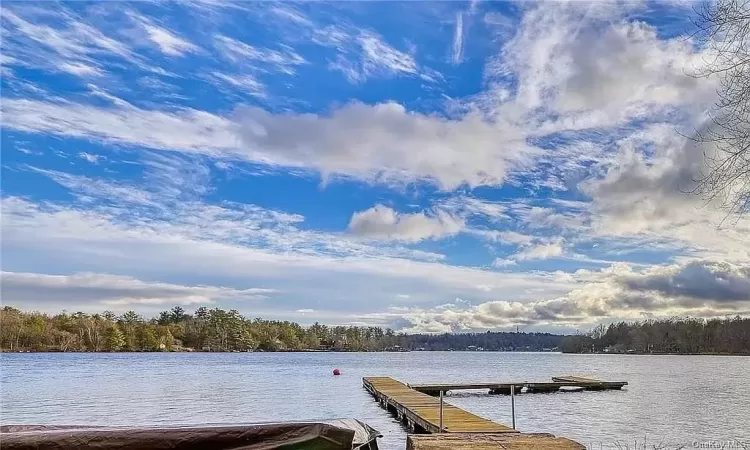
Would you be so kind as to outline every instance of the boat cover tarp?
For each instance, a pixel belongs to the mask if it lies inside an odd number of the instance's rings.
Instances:
[[[353,419],[341,419],[327,422],[294,423],[189,427],[102,427],[39,425],[12,425],[0,426],[0,447],[4,450],[20,450],[41,449],[68,450],[86,448],[114,450],[177,449],[185,450],[204,449],[270,450],[274,449],[295,450],[349,450],[353,448],[378,448],[368,446],[380,434],[365,424]]]
[[[377,438],[383,437],[379,431],[356,419],[347,418],[349,419],[338,419],[321,421],[324,423],[342,428],[353,429],[355,433],[352,444],[352,448],[357,449],[364,449],[377,450]]]

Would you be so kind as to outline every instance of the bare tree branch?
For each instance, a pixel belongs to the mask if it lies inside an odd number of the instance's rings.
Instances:
[[[697,18],[694,22],[697,30],[694,35],[707,50],[708,57],[704,61],[704,66],[693,76],[700,77],[716,77],[718,84],[717,92],[718,98],[709,116],[710,125],[690,137],[697,143],[705,144],[704,156],[705,168],[695,181],[697,186],[692,192],[711,201],[716,201],[731,214],[742,214],[750,211],[750,0],[719,0],[714,3],[705,3],[696,9]]]

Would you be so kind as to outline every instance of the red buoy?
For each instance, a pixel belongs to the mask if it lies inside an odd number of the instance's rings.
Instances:
[[[334,369],[332,374],[336,376],[341,375],[341,373],[339,369]]]

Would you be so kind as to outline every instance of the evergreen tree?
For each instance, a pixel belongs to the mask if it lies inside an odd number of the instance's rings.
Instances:
[[[125,340],[124,336],[122,332],[116,324],[107,330],[106,338],[105,343],[105,347],[107,351],[114,352],[121,350],[125,344]]]

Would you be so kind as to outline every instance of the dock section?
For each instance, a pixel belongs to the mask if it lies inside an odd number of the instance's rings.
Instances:
[[[515,393],[549,393],[556,392],[563,388],[576,388],[595,391],[604,390],[620,390],[629,383],[622,381],[603,381],[595,379],[571,376],[563,376],[559,377],[552,377],[552,382],[490,382],[468,383],[428,384],[409,384],[410,388],[429,395],[436,396],[441,392],[464,390],[480,390],[487,389],[490,394],[510,394],[513,387]]]
[[[533,433],[521,433],[507,426],[490,421],[444,402],[442,404],[442,430],[440,424],[441,400],[413,389],[407,385],[389,377],[364,377],[363,382],[365,389],[377,399],[382,407],[396,414],[399,420],[407,425],[411,433],[407,438],[407,450],[585,450],[584,446],[574,441],[549,434]]]
[[[585,450],[585,446],[569,439],[558,437],[548,434],[522,434],[507,433],[503,434],[463,434],[459,435],[449,434],[427,435],[408,435],[406,450]]]
[[[440,433],[440,399],[412,389],[407,385],[389,377],[366,377],[362,379],[364,386],[381,404],[385,408],[395,413],[402,422],[406,423],[410,431],[426,433]],[[517,433],[517,431],[505,425],[499,424],[475,415],[447,403],[443,402],[443,433]]]

